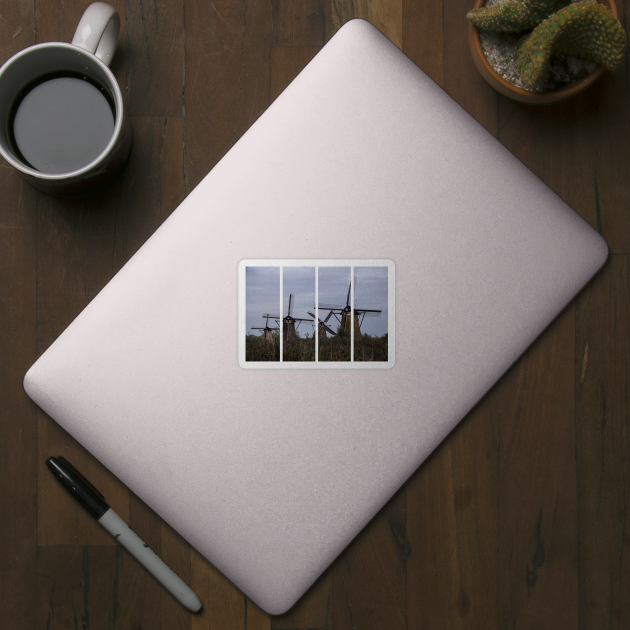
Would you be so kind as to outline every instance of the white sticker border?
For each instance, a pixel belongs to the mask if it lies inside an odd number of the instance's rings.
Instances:
[[[323,369],[391,369],[395,364],[395,349],[396,345],[395,328],[395,263],[389,259],[242,259],[238,266],[238,362],[240,367],[246,369],[308,369],[312,370]],[[246,312],[246,267],[281,267],[280,280],[280,305],[282,313],[282,267],[351,267],[352,276],[356,267],[388,267],[388,361],[376,361],[372,362],[354,361],[354,334],[351,334],[351,360],[343,362],[318,361],[318,340],[316,335],[316,361],[293,362],[282,360],[282,336],[281,334],[280,361],[245,361]],[[354,309],[354,284],[353,282],[351,303]],[[318,289],[318,275],[316,271],[316,296]],[[354,317],[351,317],[352,333],[354,326]],[[318,316],[318,309],[314,312]]]

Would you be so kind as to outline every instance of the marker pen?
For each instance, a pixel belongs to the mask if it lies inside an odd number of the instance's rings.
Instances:
[[[196,612],[201,609],[202,604],[197,596],[137,535],[113,509],[105,502],[104,497],[82,474],[63,457],[49,457],[46,464],[60,482],[85,509],[162,584],[181,604],[191,611]]]

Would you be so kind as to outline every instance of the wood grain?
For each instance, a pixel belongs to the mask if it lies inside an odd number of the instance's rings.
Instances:
[[[117,571],[117,578],[120,588],[118,599],[122,611],[116,620],[118,628],[141,627],[145,626],[157,630],[190,630],[192,623],[192,614],[187,610],[151,575],[126,551],[120,554]],[[141,539],[178,575],[190,585],[191,567],[190,546],[137,497],[132,494],[130,498],[130,516],[128,522]]]
[[[36,270],[37,266],[35,242],[36,224],[36,193],[21,180],[17,173],[0,159],[0,198],[14,203],[0,202],[0,349],[0,444],[4,445],[0,466],[0,541],[0,589],[3,594],[0,598],[0,618],[12,620],[16,630],[34,627],[33,610],[29,603],[36,570],[37,514],[37,409],[27,397],[22,386],[23,375],[37,357],[34,331],[36,327]]]
[[[444,83],[442,87],[479,122],[491,133],[496,137],[497,133],[497,104],[498,94],[485,82],[476,69],[470,55],[468,47],[467,31],[468,25],[464,16],[471,7],[471,3],[467,0],[444,0],[443,5],[443,55]]]
[[[137,0],[126,5],[126,36],[129,43],[125,51],[128,113],[132,116],[181,116],[183,107],[183,0]]]
[[[411,550],[407,566],[408,629],[439,628],[484,628],[496,615],[498,489],[498,425],[501,387],[493,388],[420,468],[407,484],[407,532]]]
[[[234,585],[195,550],[193,550],[191,568],[191,587],[198,595],[204,604],[202,610],[194,617],[192,626],[193,630],[246,630],[247,614],[246,597]]]
[[[321,46],[327,42],[330,37],[331,19],[331,4],[325,0],[272,0],[272,36],[271,45],[282,47],[308,47]]]
[[[630,178],[628,178],[628,154],[625,149],[630,141],[630,122],[627,105],[630,101],[630,64],[627,60],[620,70],[614,74],[605,75],[597,86],[597,91],[590,95],[594,102],[594,116],[589,118],[585,125],[588,129],[588,149],[593,165],[590,177],[595,199],[589,217],[590,222],[597,227],[607,241],[611,252],[621,254],[630,254],[630,213],[626,211],[630,206]],[[622,12],[625,5],[626,22],[630,11],[627,2],[622,4]]]
[[[271,11],[268,3],[261,0],[238,3],[231,0],[222,0],[211,3],[194,2],[186,6],[185,19],[185,111],[186,191],[191,191],[208,172],[262,113],[269,104],[269,48],[271,41]]]
[[[497,623],[509,628],[576,628],[578,623],[575,426],[574,346],[575,342],[574,307],[570,305],[502,379],[499,430],[499,463],[497,587]]]
[[[37,222],[35,213],[36,194],[4,160],[0,158],[0,443],[3,447],[0,462],[0,582],[0,619],[8,621],[15,630],[26,630],[35,626],[35,609],[33,605],[33,584],[36,580],[37,562],[36,548],[37,536],[37,437],[36,408],[25,395],[22,386],[23,375],[36,358],[35,328],[36,278],[37,264],[35,238]],[[21,1],[2,5],[0,9],[0,64],[4,62],[22,48],[35,43],[36,36],[33,3]]]
[[[117,608],[118,587],[116,572],[116,547],[64,545],[63,546],[43,547],[38,550],[38,567],[37,578],[34,584],[38,596],[35,607],[37,622],[31,627],[52,630],[66,630],[79,627],[101,630],[107,630],[114,627],[114,619]]]
[[[38,0],[33,2],[35,9],[34,19],[37,43],[60,41],[61,42],[71,42],[80,19],[89,3],[79,2],[63,2],[59,3],[52,0]],[[126,53],[126,34],[125,30],[126,20],[126,4],[124,0],[111,0],[107,2],[119,12],[121,24],[118,44],[114,58],[110,66],[121,88],[122,94],[125,95]]]
[[[46,459],[51,456],[64,456],[101,491],[110,505],[128,522],[129,514],[128,491],[124,485],[57,424],[42,411],[38,410],[38,493],[38,546],[59,545],[85,545],[116,546],[116,542],[103,528],[98,526],[90,515],[65,491],[45,465]]]
[[[402,35],[403,31],[402,24],[403,0],[332,0],[332,30],[333,34],[344,24],[351,19],[360,18],[367,20],[377,28],[402,50]]]
[[[606,238],[612,253],[627,253],[630,240],[628,213],[619,211],[630,203],[630,182],[624,174],[627,170],[627,154],[622,154],[624,144],[630,141],[630,125],[625,107],[621,103],[627,103],[630,95],[625,78],[622,72],[604,76],[594,89],[567,100],[541,108],[514,102],[499,96],[498,122],[499,138],[503,144],[527,165],[573,208]],[[528,134],[527,142],[522,141],[524,132]]]
[[[578,516],[579,605],[580,629],[630,627],[630,607],[628,599],[630,580],[630,570],[627,560],[630,549],[630,529],[627,524],[630,496],[630,435],[628,428],[630,405],[627,394],[630,384],[628,361],[630,354],[630,336],[627,325],[630,320],[630,261],[627,256],[613,255],[603,270],[578,299],[576,305],[576,351],[575,364]]]
[[[270,50],[270,101],[275,100],[321,49],[320,47],[275,47]]]
[[[126,169],[119,183],[120,187],[114,213],[115,225],[109,252],[113,271],[118,271],[155,231],[184,198],[182,118],[148,117],[132,117],[134,136],[134,146]]]
[[[333,569],[328,569],[308,590],[296,604],[285,615],[271,616],[271,630],[318,629],[325,629],[332,628],[333,619],[332,602]]]
[[[127,170],[105,193],[72,201],[54,200],[34,191],[0,160],[0,439],[5,446],[0,471],[0,589],[0,624],[12,630],[87,628],[126,630],[131,628],[260,630],[480,628],[537,628],[624,629],[630,626],[627,511],[629,479],[628,408],[630,336],[630,178],[628,174],[630,63],[572,101],[539,108],[511,102],[488,87],[473,66],[467,47],[465,13],[473,3],[462,0],[218,0],[143,0],[129,3],[111,0],[122,16],[120,44],[112,68],[126,98],[134,130],[134,144]],[[297,604],[286,615],[270,617],[247,598],[32,403],[20,385],[25,371],[135,252],[340,27],[354,16],[371,21],[608,240],[613,255],[601,273],[480,403]],[[192,585],[205,605],[200,615],[186,613],[122,548],[111,541],[52,480],[43,460],[50,454],[65,454],[101,488],[117,511]],[[36,41],[70,41],[87,2],[42,0],[0,0],[0,62]],[[618,2],[622,23],[626,23],[629,0]]]
[[[407,627],[407,607],[406,576],[407,562],[410,552],[410,543],[407,538],[406,527],[406,488],[403,487],[342,553],[332,566],[332,626],[337,630],[352,630],[356,628],[387,628],[391,630],[402,630]]]
[[[444,58],[442,53],[443,47],[443,1],[427,0],[403,0],[402,10],[403,14],[402,47],[403,52],[439,85],[444,88]]]

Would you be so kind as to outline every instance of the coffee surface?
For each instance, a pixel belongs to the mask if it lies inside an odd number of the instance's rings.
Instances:
[[[52,174],[69,173],[80,169],[95,160],[104,150],[112,137],[114,129],[114,115],[104,89],[78,76],[58,76],[35,83],[33,87],[27,87],[15,111],[12,128],[14,139],[22,158],[36,170]]]

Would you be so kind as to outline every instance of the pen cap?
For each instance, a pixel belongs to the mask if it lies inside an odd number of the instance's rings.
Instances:
[[[74,466],[63,457],[49,457],[45,463],[51,471],[60,482],[72,495],[94,518],[98,519],[109,509],[109,505],[105,502],[104,497]]]

